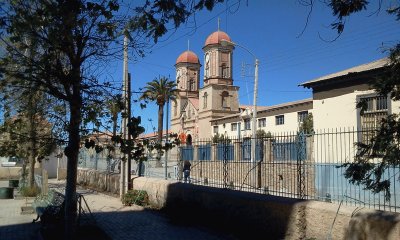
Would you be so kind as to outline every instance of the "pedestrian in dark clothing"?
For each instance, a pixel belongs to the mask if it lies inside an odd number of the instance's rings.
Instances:
[[[183,168],[184,178],[184,182],[186,183],[191,181],[190,178],[191,163],[187,160],[186,161],[185,159]]]

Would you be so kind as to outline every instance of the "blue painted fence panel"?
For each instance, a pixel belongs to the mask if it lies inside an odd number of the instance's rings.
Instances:
[[[193,159],[193,146],[182,146],[181,149],[181,157],[183,161],[186,160],[192,161]]]
[[[344,176],[345,168],[336,163],[317,163],[315,166],[315,183],[317,199],[328,201],[332,200],[339,201],[351,202],[373,206],[374,205],[388,205],[386,206],[400,207],[400,186],[397,180],[396,174],[400,171],[400,167],[391,167],[385,170],[384,178],[389,178],[391,181],[390,191],[391,197],[389,202],[385,202],[384,195],[383,193],[375,194],[368,190],[364,190],[362,186],[358,186],[350,183]]]
[[[234,146],[231,144],[219,144],[215,147],[217,147],[217,160],[224,160],[224,156],[226,152],[226,160],[234,160]]]
[[[199,160],[211,160],[211,146],[210,144],[207,144],[203,145],[199,145],[198,148],[198,156]]]

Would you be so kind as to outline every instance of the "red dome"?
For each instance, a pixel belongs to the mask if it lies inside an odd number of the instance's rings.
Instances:
[[[221,31],[216,31],[207,37],[205,44],[205,46],[212,44],[219,44],[222,39],[229,41],[231,41],[231,39],[225,32]]]
[[[181,63],[190,63],[199,64],[199,59],[195,53],[191,51],[188,50],[184,52],[177,58],[176,63],[176,64]]]

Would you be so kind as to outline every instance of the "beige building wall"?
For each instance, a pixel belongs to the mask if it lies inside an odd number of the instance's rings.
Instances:
[[[295,102],[268,107],[268,110],[260,110],[258,111],[256,125],[258,129],[263,129],[266,133],[270,132],[273,134],[287,134],[291,133],[295,134],[298,130],[300,124],[298,120],[298,113],[306,111],[309,113],[313,113],[312,104],[312,99],[308,99]],[[239,127],[240,129],[240,137],[251,137],[253,128],[252,115],[253,114],[251,109],[248,108],[239,114],[234,114],[230,116],[212,121],[210,128],[210,132],[214,135],[216,126],[218,129],[218,133],[226,136],[235,138],[239,136]],[[280,125],[276,124],[276,116],[284,116],[284,124]],[[266,123],[265,127],[259,127],[259,120],[265,119]],[[245,129],[245,120],[250,120],[250,129]],[[232,124],[236,124],[236,129],[232,129]]]

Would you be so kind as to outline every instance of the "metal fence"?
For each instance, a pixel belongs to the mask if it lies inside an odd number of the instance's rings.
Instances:
[[[389,211],[398,212],[400,207],[399,167],[390,167],[385,170],[383,177],[391,181],[390,193],[391,197],[389,201],[385,201],[384,193],[375,194],[361,186],[352,184],[344,177],[345,167],[341,167],[344,163],[353,161],[357,151],[356,143],[368,133],[352,129],[336,129],[327,131],[318,131],[311,135],[307,135],[295,133],[277,134],[271,137],[256,140],[256,161],[251,161],[251,139],[238,139],[234,138],[223,141],[215,142],[204,140],[198,141],[191,146],[181,146],[181,160],[188,160],[192,162],[192,169],[191,173],[192,183],[252,192],[295,198],[311,199],[332,202],[341,202],[346,205],[359,206]]]
[[[271,137],[256,140],[256,161],[251,161],[251,138],[233,138],[222,141],[202,140],[194,141],[192,145],[188,145],[177,147],[168,152],[168,162],[166,167],[163,160],[165,156],[161,159],[162,167],[158,167],[155,160],[148,161],[143,166],[143,171],[145,176],[175,179],[181,179],[182,162],[186,160],[191,161],[191,183],[223,188],[261,193],[293,198],[309,199],[332,202],[341,202],[346,205],[365,207],[395,212],[399,212],[400,204],[399,167],[389,167],[383,176],[391,181],[390,192],[392,197],[386,202],[383,193],[375,194],[368,190],[364,190],[362,186],[351,184],[344,176],[345,169],[342,164],[353,161],[357,151],[355,144],[367,134],[353,129],[335,129],[327,131],[317,131],[310,135],[294,133],[275,134]],[[110,163],[106,158],[106,153],[90,153],[83,151],[80,156],[80,166],[92,168],[105,171],[109,170],[114,160]],[[136,163],[132,162],[133,173],[138,172]],[[113,170],[118,172],[118,168],[114,166]]]

